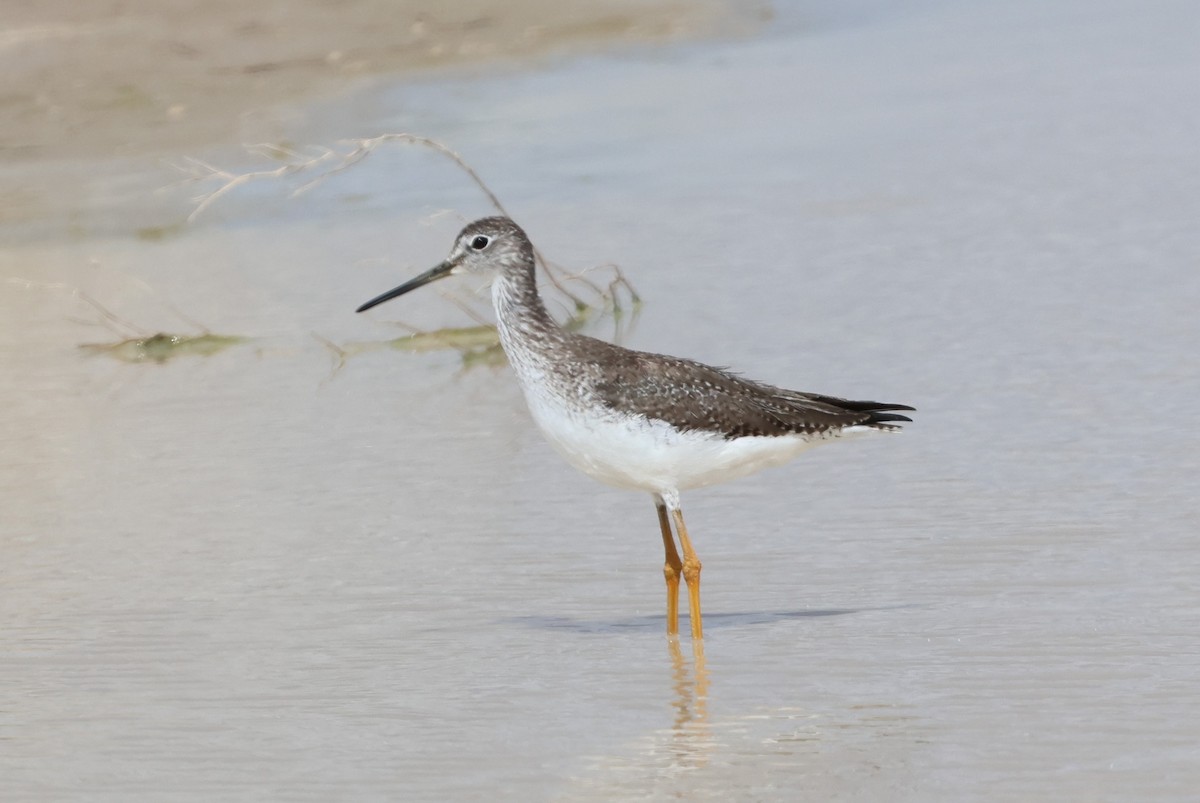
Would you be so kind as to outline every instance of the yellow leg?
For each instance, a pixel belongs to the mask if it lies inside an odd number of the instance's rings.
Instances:
[[[700,575],[702,566],[689,539],[677,497],[670,506],[673,519],[683,552],[682,573],[688,589],[691,630],[693,640],[702,640],[702,629],[700,599]]]
[[[667,636],[678,637],[678,594],[683,564],[677,552],[665,503],[661,497],[656,496],[655,501],[665,552],[664,574],[667,588]]]

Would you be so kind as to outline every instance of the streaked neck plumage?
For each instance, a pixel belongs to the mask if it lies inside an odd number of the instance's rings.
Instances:
[[[526,377],[523,370],[530,361],[542,363],[549,361],[552,353],[563,346],[570,335],[549,314],[538,292],[533,257],[531,252],[526,259],[504,265],[492,283],[492,296],[502,345],[524,383]]]

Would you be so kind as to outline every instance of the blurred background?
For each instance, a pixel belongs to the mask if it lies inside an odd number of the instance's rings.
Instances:
[[[1192,800],[1200,780],[1197,447],[1186,415],[1200,393],[1197,168],[1200,7],[1184,0],[655,2],[631,0],[426,3],[373,1],[0,3],[0,644],[0,771],[6,800],[404,799],[409,800]],[[357,305],[441,260],[463,222],[496,210],[477,176],[594,308],[587,331],[631,346],[705,360],[785,387],[917,406],[905,433],[817,450],[783,469],[685,496],[690,530],[705,567],[706,650],[664,641],[660,539],[651,501],[568,472],[535,431],[510,372],[481,341],[396,339],[488,322],[487,296],[467,282],[354,315]],[[553,309],[564,318],[578,310],[560,294]]]

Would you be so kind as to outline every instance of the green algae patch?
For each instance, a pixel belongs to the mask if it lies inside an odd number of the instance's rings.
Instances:
[[[499,345],[499,333],[493,325],[477,325],[468,327],[444,328],[427,332],[418,332],[381,342],[380,346],[396,350],[413,353],[452,349],[464,352],[493,348]]]
[[[181,234],[187,226],[186,221],[180,221],[170,224],[158,226],[151,226],[140,228],[135,231],[135,236],[140,240],[147,242],[160,242]]]
[[[79,348],[87,354],[105,356],[128,363],[154,362],[160,364],[181,356],[209,357],[232,346],[247,342],[250,338],[207,333],[193,336],[162,333],[158,333],[147,337],[127,339],[113,343],[80,344]]]

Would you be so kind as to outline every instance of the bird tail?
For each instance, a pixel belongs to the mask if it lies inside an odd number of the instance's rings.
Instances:
[[[897,430],[901,428],[893,422],[912,422],[911,417],[891,411],[915,411],[915,408],[906,405],[862,400],[848,400],[835,397],[817,396],[816,400],[849,412],[868,413],[868,418],[857,425],[872,427],[883,430]]]

